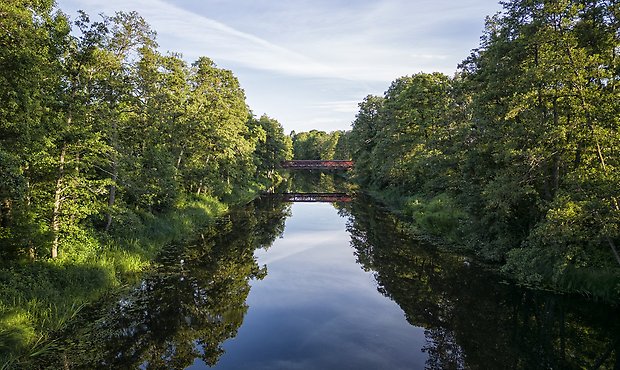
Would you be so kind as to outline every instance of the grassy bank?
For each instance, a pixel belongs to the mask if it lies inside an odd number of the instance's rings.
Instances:
[[[406,224],[406,231],[417,238],[428,241],[447,251],[474,255],[487,265],[503,274],[505,278],[536,289],[545,289],[563,293],[578,294],[617,305],[620,301],[620,269],[591,267],[585,266],[579,268],[568,266],[557,267],[557,258],[552,255],[541,255],[529,256],[525,262],[523,254],[527,254],[527,245],[514,250],[523,253],[508,252],[503,258],[493,254],[493,249],[482,246],[484,238],[471,215],[461,206],[457,200],[444,193],[433,197],[415,196],[404,196],[395,191],[381,191],[371,190],[366,193],[383,204]],[[533,268],[527,267],[535,264]]]
[[[156,216],[149,213],[136,213],[125,218],[123,224],[119,224],[114,232],[107,235],[91,230],[79,230],[74,238],[63,242],[59,258],[54,260],[24,261],[5,264],[0,267],[0,368],[18,367],[22,360],[53,348],[54,343],[50,341],[51,334],[62,329],[84,306],[135,283],[160,251],[168,245],[179,243],[197,234],[199,230],[219,216],[227,212],[229,206],[246,203],[255,197],[260,186],[237,191],[222,201],[204,196],[191,196],[179,201],[172,211]]]

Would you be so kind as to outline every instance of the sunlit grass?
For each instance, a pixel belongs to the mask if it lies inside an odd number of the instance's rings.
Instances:
[[[21,368],[29,358],[53,349],[52,334],[61,330],[85,305],[95,301],[110,291],[136,282],[142,272],[148,269],[156,255],[166,246],[193,236],[216,217],[226,212],[228,207],[217,199],[202,196],[182,199],[174,211],[157,217],[146,213],[137,215],[141,218],[141,224],[126,231],[119,227],[114,236],[106,236],[84,230],[74,230],[71,238],[63,241],[58,259],[8,265],[0,269],[0,368]]]

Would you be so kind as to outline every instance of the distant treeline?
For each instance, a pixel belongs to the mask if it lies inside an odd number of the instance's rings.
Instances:
[[[409,219],[414,230],[450,246],[465,247],[483,257],[501,263],[503,270],[525,284],[544,285],[615,299],[620,299],[620,54],[620,9],[616,1],[557,1],[507,1],[501,13],[487,19],[480,47],[461,63],[454,77],[436,73],[421,73],[396,79],[383,96],[368,96],[361,103],[351,131],[343,135],[355,162],[355,176],[362,187],[380,196]]]
[[[350,159],[350,152],[347,139],[348,139],[347,132],[343,131],[338,131],[328,132],[317,130],[310,130],[312,131],[296,133],[294,130],[290,135],[293,147],[293,158],[303,160],[317,160]]]
[[[204,195],[221,200],[235,189],[266,185],[278,175],[273,171],[277,163],[291,155],[291,143],[278,122],[266,116],[255,118],[247,106],[244,93],[232,72],[218,68],[209,58],[201,57],[189,66],[178,54],[161,55],[157,50],[154,31],[137,13],[117,13],[92,22],[83,12],[74,22],[55,8],[52,0],[11,0],[0,3],[0,252],[1,258],[24,256],[36,257],[58,256],[64,243],[72,244],[84,233],[93,230],[108,232],[133,222],[143,212],[157,214],[170,210],[187,194]]]

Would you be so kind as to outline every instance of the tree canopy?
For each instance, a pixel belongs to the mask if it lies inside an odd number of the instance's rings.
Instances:
[[[297,160],[330,160],[334,159],[343,160],[350,159],[350,152],[347,133],[343,131],[338,131],[328,132],[317,130],[309,130],[311,131],[296,133],[294,131],[290,134],[293,146],[293,158]]]
[[[435,73],[421,73],[396,79],[382,97],[369,96],[361,103],[350,136],[356,176],[364,187],[378,192],[409,216],[416,229],[439,238],[449,244],[464,244],[484,257],[502,263],[505,271],[529,284],[548,284],[572,290],[593,292],[598,289],[617,297],[620,286],[620,210],[618,200],[620,196],[620,89],[620,66],[618,57],[620,16],[616,2],[596,0],[528,1],[515,0],[503,3],[504,11],[488,19],[480,47],[462,62],[454,78]]]
[[[154,30],[135,12],[121,12],[93,21],[83,12],[73,21],[55,8],[53,1],[12,1],[0,4],[2,32],[0,36],[0,214],[0,253],[5,257],[57,257],[62,251],[63,243],[71,243],[94,230],[108,232],[140,212],[156,214],[170,210],[187,194],[205,195],[223,199],[235,189],[276,181],[273,164],[290,156],[291,144],[277,121],[264,116],[259,119],[253,117],[246,103],[244,91],[231,71],[219,68],[211,59],[203,56],[189,66],[178,53],[161,54],[157,49]]]

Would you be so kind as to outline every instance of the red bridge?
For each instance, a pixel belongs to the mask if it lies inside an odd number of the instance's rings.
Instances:
[[[287,169],[310,169],[341,170],[339,169],[346,170],[353,168],[353,161],[347,160],[292,160],[290,161],[284,161],[281,163],[281,167]]]

